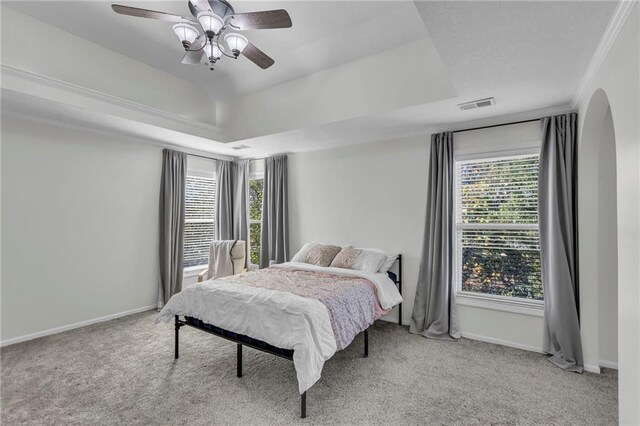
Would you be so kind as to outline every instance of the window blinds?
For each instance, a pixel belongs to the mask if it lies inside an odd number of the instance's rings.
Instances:
[[[540,272],[538,223],[538,178],[539,156],[535,155],[514,156],[456,162],[456,226],[459,290],[537,299],[542,299],[542,286]]]
[[[214,231],[215,209],[215,196],[216,186],[215,179],[206,177],[188,175],[186,179],[185,208],[184,258],[183,264],[185,268],[193,266],[199,266],[206,265],[208,261],[209,246],[211,241],[215,239]]]

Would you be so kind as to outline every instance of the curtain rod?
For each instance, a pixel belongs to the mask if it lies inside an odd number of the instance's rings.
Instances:
[[[201,155],[195,154],[187,153],[188,156],[190,156],[202,158],[212,160],[220,160],[217,158],[209,157]]]
[[[186,154],[190,156],[198,157],[211,160],[220,160],[219,158],[209,157],[201,155],[188,153]],[[266,157],[259,157],[243,158],[239,158],[239,159],[246,160],[260,160],[268,158],[268,156],[264,156]],[[232,161],[239,160],[236,158],[231,160],[229,161]]]
[[[537,121],[541,120],[541,118],[535,118],[537,119],[532,119],[512,122],[504,123],[500,124],[490,125],[472,128],[466,129],[457,130],[452,132],[453,133],[465,132],[470,131],[479,130],[497,127],[519,124]]]

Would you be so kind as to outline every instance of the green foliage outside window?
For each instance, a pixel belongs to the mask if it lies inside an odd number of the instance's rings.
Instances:
[[[471,161],[458,163],[458,186],[459,192],[458,237],[462,243],[461,252],[462,290],[473,292],[539,300],[543,299],[539,242],[537,205],[538,197],[538,156],[526,156],[484,161]]]
[[[261,217],[262,209],[263,187],[263,179],[251,179],[249,186],[249,221],[250,219],[249,231],[250,263],[255,265],[259,265],[260,255],[261,233]]]

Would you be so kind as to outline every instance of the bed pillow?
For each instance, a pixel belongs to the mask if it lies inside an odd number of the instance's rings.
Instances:
[[[306,243],[303,247],[292,259],[292,262],[301,262],[325,267],[329,266],[336,255],[340,252],[342,248],[338,246],[313,243]]]
[[[295,262],[304,263],[304,258],[306,254],[309,249],[314,243],[307,243],[303,245],[303,246],[293,257],[290,262]]]
[[[382,273],[386,273],[393,265],[396,261],[399,255],[395,254],[389,254],[380,249],[372,248],[364,249],[365,250],[367,250],[385,254],[386,258],[382,265],[378,271],[378,272]]]
[[[383,253],[364,249],[347,248],[343,248],[334,258],[330,266],[339,268],[350,269],[374,273],[378,272],[380,268],[386,260],[387,256]]]

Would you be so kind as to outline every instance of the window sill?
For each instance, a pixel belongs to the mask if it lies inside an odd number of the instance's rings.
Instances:
[[[544,317],[544,302],[542,301],[524,299],[520,298],[481,294],[462,291],[456,292],[456,304],[461,305],[508,312],[539,317]]]
[[[199,275],[202,271],[208,269],[208,265],[202,265],[198,266],[194,266],[188,267],[183,269],[183,277],[191,277]]]

